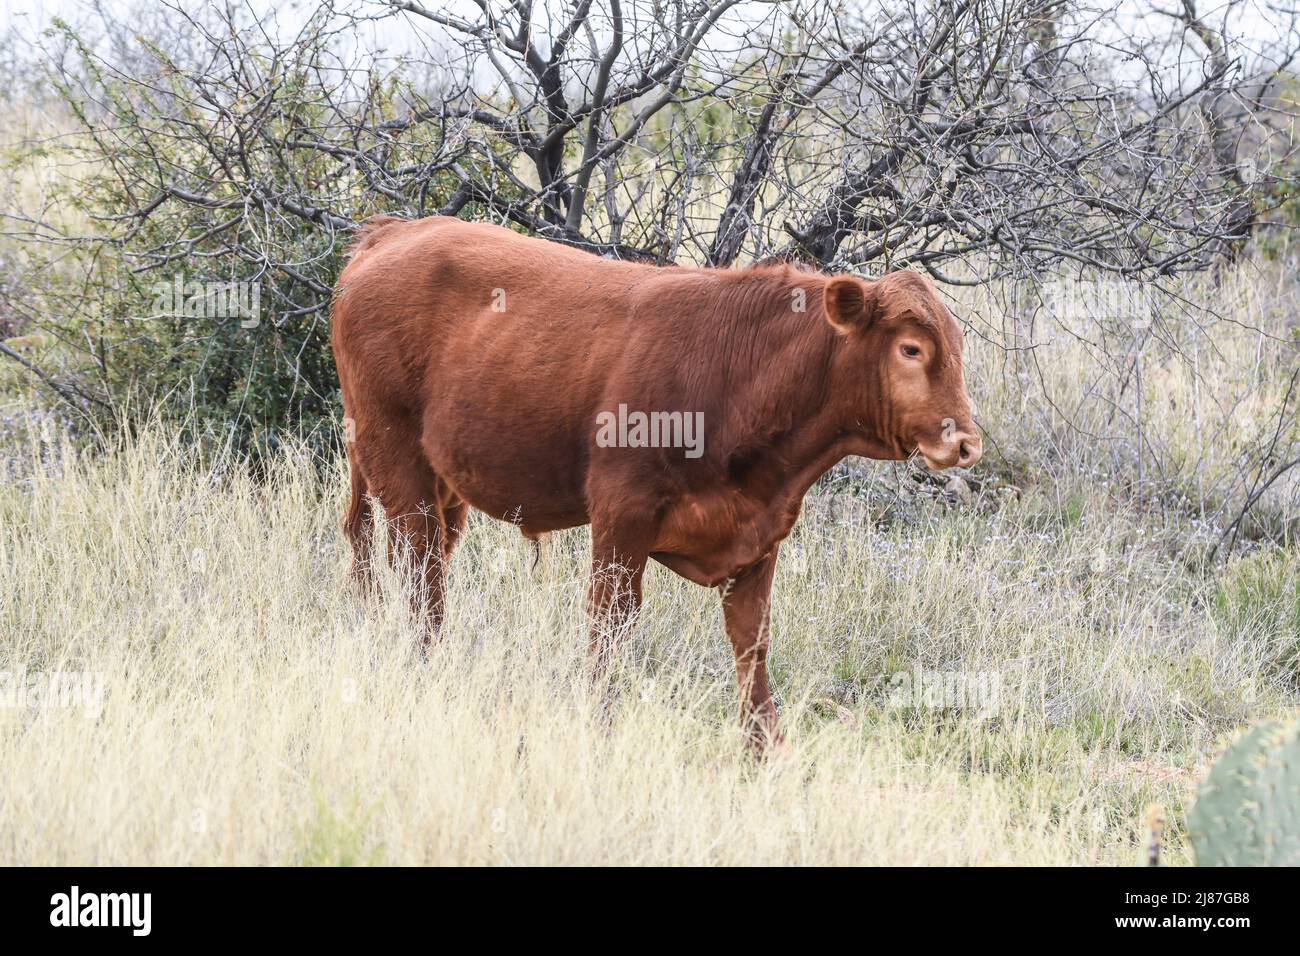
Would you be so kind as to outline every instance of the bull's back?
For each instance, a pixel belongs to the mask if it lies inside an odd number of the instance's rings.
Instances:
[[[423,447],[435,471],[480,510],[536,525],[560,527],[585,521],[583,494],[595,416],[608,390],[607,381],[628,363],[630,301],[636,287],[658,271],[633,264],[609,262],[577,250],[521,236],[499,227],[435,218],[408,222],[395,221],[368,236],[339,279],[333,335],[346,402],[352,392],[419,419]]]

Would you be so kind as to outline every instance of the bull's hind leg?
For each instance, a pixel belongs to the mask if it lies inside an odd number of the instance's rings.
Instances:
[[[440,481],[443,491],[443,504],[441,510],[443,521],[442,555],[445,562],[449,561],[452,553],[467,524],[469,506],[457,497]]]
[[[351,442],[349,442],[348,454],[351,490],[351,500],[344,521],[343,528],[352,548],[353,558],[351,569],[352,578],[369,594],[373,585],[372,557],[373,545],[373,512],[369,489],[361,470]]]
[[[434,506],[430,510],[431,527],[434,533],[428,543],[427,552],[424,558],[425,578],[424,595],[426,599],[425,612],[430,631],[435,630],[442,625],[445,606],[446,574],[452,553],[467,523],[468,505],[458,499],[442,479],[434,478]]]
[[[411,575],[413,609],[424,623],[424,644],[441,623],[444,603],[445,563],[464,519],[446,485],[438,479],[424,456],[415,424],[396,416],[360,425],[352,450],[367,490],[388,518],[388,551]]]

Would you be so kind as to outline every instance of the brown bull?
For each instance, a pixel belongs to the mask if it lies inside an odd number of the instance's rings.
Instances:
[[[441,617],[445,566],[472,507],[518,526],[529,539],[563,527],[592,525],[591,648],[597,674],[603,673],[610,637],[630,622],[640,603],[642,571],[650,558],[695,583],[720,589],[726,629],[735,654],[746,732],[758,744],[776,735],[776,716],[766,673],[770,589],[779,543],[795,524],[804,495],[817,478],[847,455],[899,460],[918,453],[934,468],[974,464],[982,453],[964,383],[960,329],[927,280],[904,270],[875,281],[801,271],[784,264],[739,270],[668,268],[610,260],[496,227],[439,217],[410,221],[384,218],[367,223],[336,288],[332,335],[349,434],[352,500],[345,522],[359,576],[369,567],[371,502],[377,500],[423,575],[424,608],[433,627]]]

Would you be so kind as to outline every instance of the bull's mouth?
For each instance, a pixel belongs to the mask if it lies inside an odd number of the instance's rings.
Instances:
[[[930,454],[921,445],[917,444],[912,446],[912,450],[909,457],[916,459],[920,459],[930,471],[940,472],[955,466],[956,461],[944,462],[937,459]]]

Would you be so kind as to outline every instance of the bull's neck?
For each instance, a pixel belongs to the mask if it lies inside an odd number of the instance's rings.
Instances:
[[[844,343],[827,322],[821,306],[823,278],[798,273],[789,279],[787,291],[776,297],[776,308],[734,332],[735,338],[727,357],[727,379],[732,383],[728,419],[723,430],[723,463],[734,481],[749,493],[765,499],[800,499],[820,476],[849,454],[869,454],[871,442],[864,438],[864,423],[845,415],[846,396],[836,390],[844,386],[840,372]],[[808,306],[804,312],[789,308],[795,289],[803,289]]]

